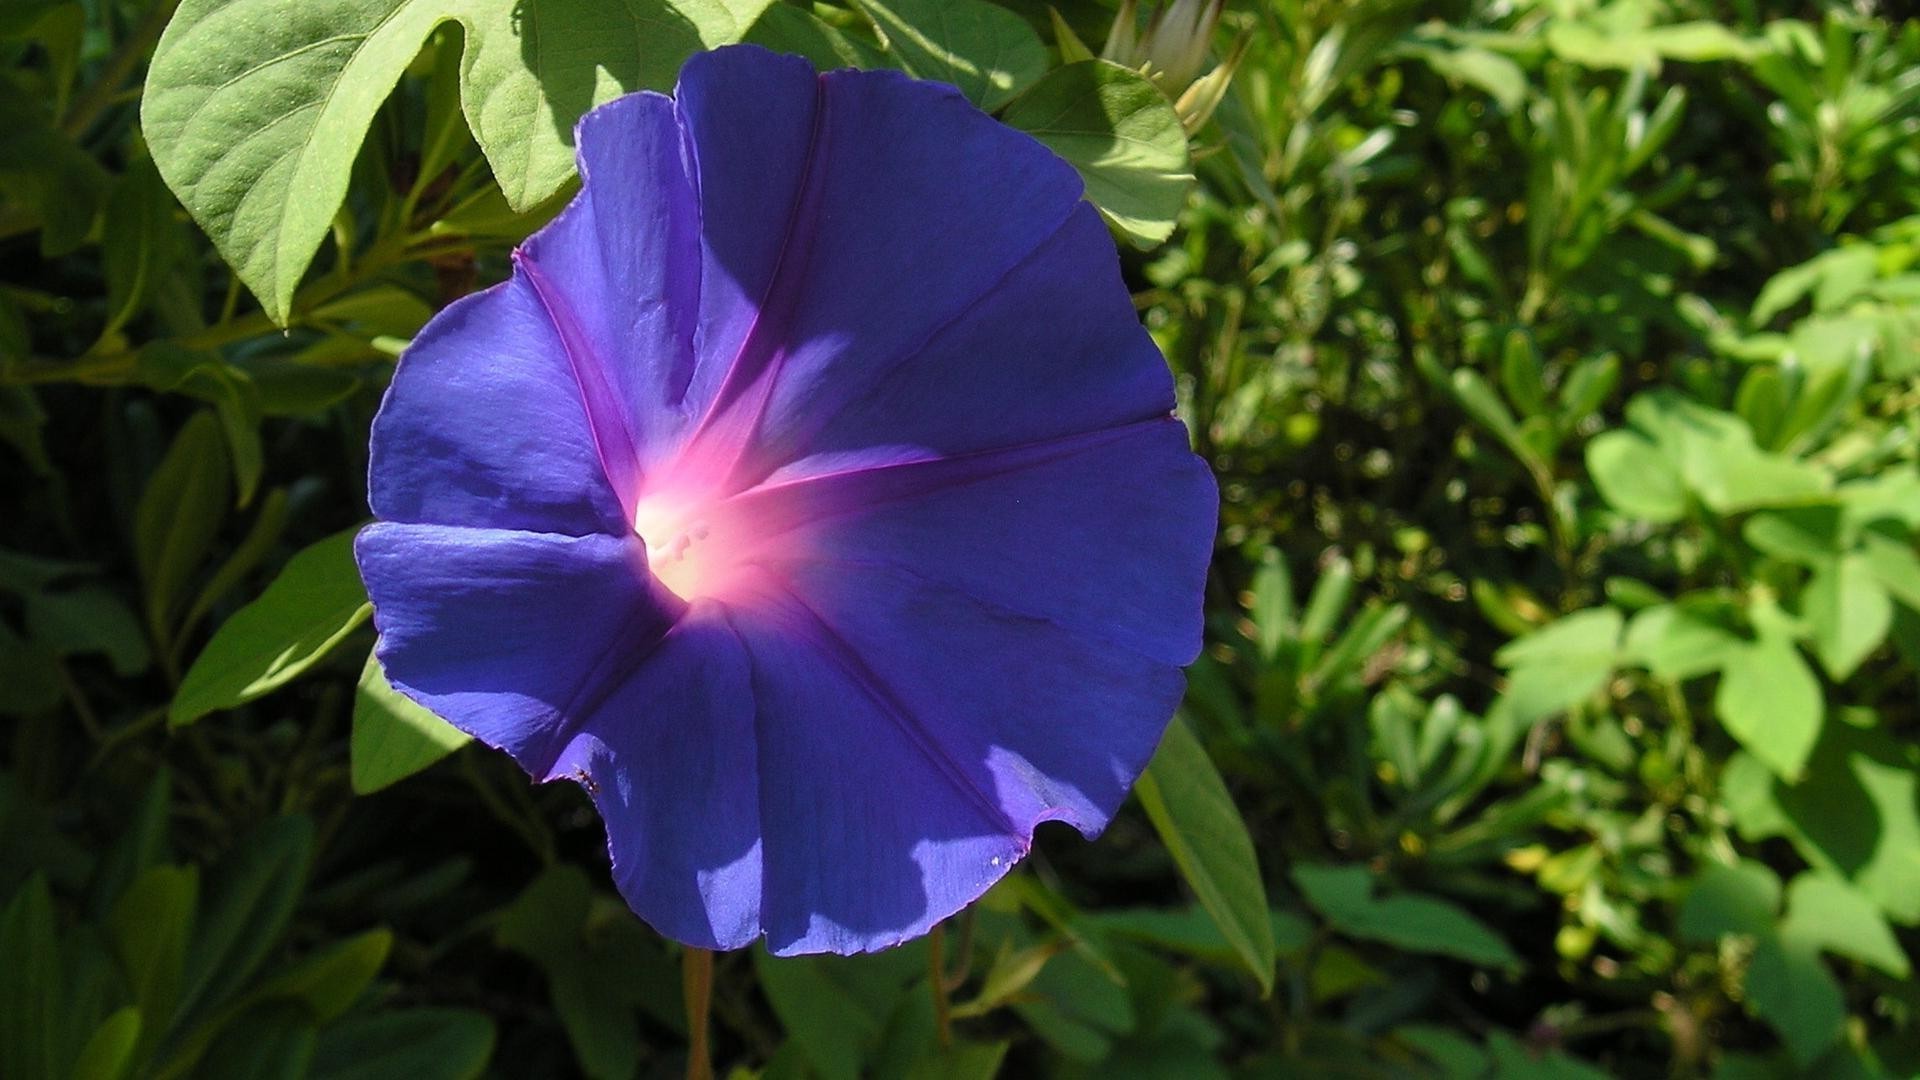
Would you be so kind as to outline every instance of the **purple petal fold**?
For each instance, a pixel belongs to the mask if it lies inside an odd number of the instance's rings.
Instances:
[[[638,541],[608,536],[569,537],[544,534],[377,523],[360,532],[355,553],[374,604],[380,658],[394,686],[488,744],[506,750],[533,774],[544,776],[578,726],[628,676],[631,658],[643,655],[671,626],[679,605],[660,597],[647,572]]]
[[[620,499],[599,463],[599,452],[565,351],[532,286],[521,276],[457,302],[434,318],[419,334],[400,365],[372,427],[369,500],[375,516],[386,521],[555,532],[575,536],[620,531],[627,518]]]

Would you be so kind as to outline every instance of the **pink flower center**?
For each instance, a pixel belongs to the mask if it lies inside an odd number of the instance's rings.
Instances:
[[[714,523],[709,517],[710,501],[700,498],[688,498],[671,491],[641,496],[635,508],[634,529],[646,546],[649,570],[667,589],[684,601],[714,597],[738,567],[733,546],[714,534]]]

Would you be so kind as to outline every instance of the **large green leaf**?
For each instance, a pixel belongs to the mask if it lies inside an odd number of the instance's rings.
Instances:
[[[1728,766],[1723,783],[1727,805],[1743,837],[1753,841],[1784,835],[1813,867],[1840,875],[1875,901],[1894,921],[1906,924],[1920,923],[1920,820],[1920,749],[1883,731],[1863,728],[1843,721],[1828,723],[1800,781],[1792,785],[1773,776],[1752,757],[1736,757]]]
[[[513,207],[527,209],[557,192],[572,173],[571,140],[575,121],[590,107],[632,90],[667,87],[688,53],[739,39],[768,0],[631,0],[616,5],[574,0],[353,0],[324,4],[295,0],[184,0],[156,47],[142,103],[142,125],[162,176],[274,319],[287,321],[295,289],[347,192],[350,168],[372,118],[434,26],[458,21],[467,35],[460,94],[469,123]]]
[[[356,690],[350,750],[351,780],[355,793],[372,793],[425,769],[470,741],[472,737],[392,688],[375,656],[369,655]]]
[[[575,121],[593,106],[637,89],[669,89],[688,54],[739,40],[769,4],[769,0],[537,0],[463,0],[456,9],[469,38],[460,91],[468,121],[511,207],[524,212],[554,194],[574,173],[572,134]],[[451,9],[458,0],[438,0]]]
[[[1780,931],[1785,937],[1869,964],[1895,978],[1904,979],[1911,973],[1911,963],[1877,905],[1860,890],[1829,872],[1811,871],[1798,876],[1788,889],[1787,914]]]
[[[224,622],[186,675],[169,711],[169,724],[185,725],[212,711],[235,706],[267,694],[303,673],[369,617],[371,609],[352,556],[353,530],[346,530],[313,544],[294,556],[261,596]]]
[[[1255,848],[1244,822],[1216,768],[1183,717],[1176,717],[1168,728],[1158,751],[1135,788],[1142,806],[1199,901],[1264,990],[1270,991],[1275,972],[1276,952],[1265,889]]]
[[[1884,640],[1892,624],[1893,603],[1865,555],[1851,553],[1815,568],[1801,597],[1802,610],[1817,654],[1830,675],[1838,682],[1847,679]]]
[[[1750,1008],[1779,1032],[1793,1058],[1802,1066],[1808,1065],[1839,1037],[1847,1015],[1842,991],[1812,945],[1769,934],[1758,941],[1746,974],[1745,987]]]
[[[1790,780],[1798,777],[1820,734],[1825,708],[1824,697],[1816,677],[1790,639],[1778,634],[1763,634],[1756,642],[1729,652],[1715,697],[1715,713],[1728,731],[1778,775]]]
[[[1004,117],[1008,124],[1029,132],[1075,166],[1086,182],[1088,198],[1135,244],[1148,247],[1170,236],[1192,181],[1187,140],[1180,118],[1159,88],[1140,74],[1104,60],[1087,60],[1053,70],[1012,103]]]
[[[1572,613],[1506,645],[1496,655],[1496,661],[1512,671],[1506,694],[1517,717],[1525,723],[1565,710],[1593,695],[1604,685],[1618,661],[1623,618],[1615,608],[1601,607]]]

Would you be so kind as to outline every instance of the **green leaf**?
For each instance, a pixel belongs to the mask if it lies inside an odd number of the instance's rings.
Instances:
[[[342,1015],[367,988],[384,964],[392,945],[392,933],[384,929],[376,929],[327,945],[259,985],[250,996],[258,1000],[284,1000],[300,1002],[318,1020],[324,1023]]]
[[[320,6],[298,0],[184,0],[155,49],[142,102],[142,125],[161,175],[276,322],[288,321],[294,291],[343,201],[354,159],[372,118],[433,29],[444,21],[460,21],[467,39],[460,90],[467,119],[511,205],[524,210],[554,194],[572,174],[571,139],[575,121],[590,107],[635,89],[666,89],[688,53],[739,39],[768,0],[634,0],[620,4],[557,0],[499,3],[482,0],[361,0]]]
[[[952,1045],[938,1050],[916,1061],[907,1072],[907,1080],[991,1080],[1000,1075],[1001,1065],[1011,1044],[1006,1041],[984,1043],[960,1040]]]
[[[352,1015],[326,1028],[320,1037],[312,1063],[312,1080],[473,1080],[482,1074],[494,1048],[495,1028],[486,1015],[468,1010],[444,1008],[418,1008]]]
[[[545,972],[555,1013],[559,1016],[583,1073],[595,1080],[624,1080],[632,1075],[642,1050],[635,1012],[638,996],[649,989],[647,982],[637,976],[642,970],[629,954],[590,948],[588,933],[595,898],[584,874],[576,867],[557,863],[537,877],[501,914],[495,933],[498,944],[527,956]],[[623,910],[620,925],[633,926]]]
[[[1451,81],[1462,83],[1484,91],[1507,113],[1515,113],[1524,105],[1527,81],[1524,70],[1511,59],[1491,50],[1473,46],[1452,47],[1421,43],[1405,47],[1406,54],[1424,61],[1434,72]]]
[[[1775,634],[1763,634],[1757,641],[1728,655],[1715,698],[1715,713],[1729,732],[1778,775],[1790,781],[1799,776],[1820,734],[1825,710],[1824,695],[1817,680],[1789,638]]]
[[[812,1066],[824,1080],[858,1080],[867,1056],[880,1034],[880,1024],[871,1014],[821,971],[819,961],[811,957],[774,958],[758,947],[752,953],[759,984],[784,1027],[801,1046]]]
[[[170,770],[164,767],[155,771],[121,833],[95,864],[89,887],[89,909],[98,914],[105,914],[132,883],[149,869],[167,858],[169,823],[172,807],[172,779]]]
[[[128,1074],[134,1061],[134,1052],[143,1026],[140,1010],[132,1006],[126,1006],[114,1012],[101,1022],[84,1045],[71,1073],[73,1080],[120,1080]]]
[[[1460,907],[1440,899],[1402,892],[1377,900],[1373,895],[1374,877],[1362,866],[1332,866],[1304,864],[1294,866],[1291,877],[1309,903],[1340,933],[1417,952],[1450,956],[1483,966],[1515,967],[1520,961],[1498,934]]]
[[[1020,15],[985,0],[853,0],[854,5],[872,21],[903,70],[919,78],[952,84],[983,110],[995,111],[1048,71],[1049,59],[1046,48],[1033,28]]]
[[[1024,992],[1041,973],[1046,963],[1066,947],[1065,943],[1051,941],[1015,949],[1009,939],[996,955],[984,976],[980,990],[972,1000],[954,1005],[952,1015],[956,1020],[986,1015]]]
[[[141,105],[142,127],[161,175],[276,322],[287,322],[293,292],[344,198],[352,164],[369,123],[432,28],[453,14],[447,0],[364,0],[348,5],[313,5],[290,0],[184,0],[154,50]]]
[[[217,354],[187,349],[162,339],[139,350],[137,374],[142,382],[156,389],[188,395],[213,405],[226,438],[240,495],[238,501],[243,506],[251,501],[265,465],[259,430],[262,414],[260,395],[249,376],[241,369],[225,363]]]
[[[106,280],[108,322],[102,333],[103,338],[121,328],[143,305],[186,250],[173,219],[175,203],[149,158],[135,162],[115,185],[106,205],[102,231],[103,265]]]
[[[1636,433],[1627,431],[1608,431],[1588,442],[1586,453],[1588,469],[1596,487],[1609,505],[1622,514],[1655,523],[1678,522],[1685,514],[1687,505],[1685,487],[1674,463],[1651,441]]]
[[[1137,782],[1136,791],[1149,819],[1198,899],[1266,994],[1271,990],[1277,958],[1264,885],[1252,839],[1219,774],[1184,718],[1175,716],[1152,762]]]
[[[60,1063],[56,1032],[62,1016],[64,979],[51,895],[45,876],[36,873],[14,894],[0,915],[0,956],[7,958],[0,965],[0,1074],[9,1077],[53,1077]]]
[[[1800,604],[1818,656],[1834,680],[1843,682],[1882,644],[1892,624],[1893,603],[1865,555],[1851,553],[1816,568],[1803,591]]]
[[[1721,670],[1736,653],[1748,648],[1749,642],[1733,623],[1733,607],[1722,598],[1708,594],[1688,594],[1671,603],[1657,604],[1637,612],[1628,624],[1622,650],[1622,660],[1643,665],[1658,678],[1670,682],[1678,682]]]
[[[555,193],[574,175],[572,136],[577,119],[594,106],[639,89],[670,89],[683,61],[694,52],[740,40],[771,0],[628,0],[619,4],[588,0],[528,0],[519,3],[434,0],[443,11],[457,11],[469,38],[460,86],[465,114],[512,209],[526,212]],[[410,7],[428,6],[426,0],[414,0]]]
[[[427,768],[469,742],[472,737],[392,688],[375,655],[369,655],[356,689],[350,756],[352,789],[359,794],[370,794]]]
[[[230,498],[226,447],[214,414],[204,410],[197,412],[181,430],[142,493],[135,513],[135,553],[140,575],[145,584],[148,627],[156,642],[169,642],[173,620],[183,604],[188,583],[221,526]]]
[[[1820,1056],[1840,1036],[1846,1015],[1843,993],[1811,945],[1792,942],[1770,934],[1758,942],[1746,974],[1745,987],[1751,1009],[1780,1033],[1795,1061],[1804,1066]]]
[[[91,235],[111,181],[96,159],[53,123],[43,100],[17,89],[11,80],[0,81],[0,195],[26,212],[27,224],[39,226],[41,254],[50,257],[65,255],[80,247]]]
[[[1859,559],[1873,579],[1908,608],[1920,612],[1920,559],[1910,542],[1895,541],[1872,530],[1863,535],[1863,547]]]
[[[1605,685],[1619,659],[1623,618],[1619,611],[1608,606],[1571,613],[1503,647],[1495,656],[1496,662],[1512,671],[1506,695],[1517,717],[1523,723],[1561,712],[1589,698]]]
[[[132,883],[112,909],[105,923],[108,939],[132,997],[132,1003],[147,1020],[142,1050],[149,1050],[165,1032],[180,1002],[189,944],[196,928],[200,878],[195,867],[162,865],[151,868]]]
[[[1710,944],[1729,934],[1759,936],[1773,931],[1781,899],[1781,887],[1777,875],[1763,864],[1744,859],[1736,867],[1711,861],[1702,868],[1680,908],[1677,927],[1680,937],[1685,941]]]
[[[785,3],[772,3],[744,37],[746,41],[774,51],[801,55],[821,71],[850,67],[866,69],[884,67],[884,57],[876,45],[821,20],[803,8]]]
[[[26,600],[26,620],[31,638],[62,656],[85,653],[105,654],[116,674],[133,677],[147,668],[150,656],[140,623],[117,594],[102,586],[85,586],[69,591],[31,593]]]
[[[1756,513],[1741,530],[1745,539],[1757,549],[1776,558],[1802,566],[1818,567],[1839,557],[1849,545],[1844,515],[1839,505],[1823,504]]]
[[[371,610],[351,552],[356,529],[347,530],[322,540],[297,553],[262,595],[223,623],[187,673],[168,713],[169,725],[180,727],[216,710],[231,708],[269,693],[306,671],[369,617]]]
[[[249,1010],[227,1026],[213,1043],[194,1075],[230,1080],[305,1080],[318,1043],[315,1023],[295,1004],[273,1003]]]
[[[181,998],[183,1016],[216,1008],[248,980],[282,936],[307,880],[314,842],[312,825],[303,817],[283,817],[267,821],[249,832],[215,867],[188,954]]]
[[[1783,834],[1814,868],[1831,872],[1854,884],[1897,923],[1920,923],[1920,835],[1920,749],[1881,730],[1862,729],[1844,721],[1828,724],[1800,782],[1790,785],[1736,759],[1729,764],[1725,780],[1726,802],[1743,837],[1752,841]]]
[[[1262,659],[1271,664],[1292,631],[1295,602],[1292,579],[1284,557],[1275,549],[1270,548],[1262,553],[1260,567],[1255,573],[1251,587],[1249,613],[1256,632],[1257,643]]]
[[[1788,889],[1787,914],[1780,930],[1784,938],[1854,959],[1877,968],[1896,979],[1906,979],[1912,971],[1910,961],[1875,902],[1852,885],[1828,872],[1810,871],[1797,876]]]
[[[1171,103],[1153,83],[1137,73],[1105,60],[1086,60],[1050,71],[1008,107],[1004,121],[1031,134],[1076,167],[1086,183],[1087,197],[1136,246],[1151,247],[1170,236],[1193,181],[1185,131]]]

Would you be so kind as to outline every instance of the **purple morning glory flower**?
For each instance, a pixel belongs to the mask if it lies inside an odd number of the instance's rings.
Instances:
[[[1155,748],[1201,642],[1201,593],[1215,525],[1216,488],[1174,417],[1170,373],[1132,311],[1111,241],[1074,170],[1034,140],[981,114],[952,89],[881,71],[817,73],[799,59],[736,46],[689,60],[674,97],[636,93],[591,112],[578,127],[582,194],[518,252],[510,280],[445,309],[406,351],[373,429],[370,503],[378,519],[357,547],[392,684],[544,779],[576,778],[590,790],[606,823],[616,883],[634,909],[663,933],[694,945],[732,949],[764,935],[775,953],[875,950],[921,934],[980,895],[1026,853],[1038,822],[1063,819],[1091,837],[1103,828]]]

